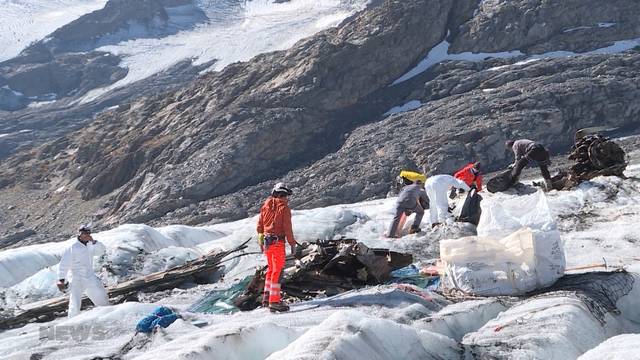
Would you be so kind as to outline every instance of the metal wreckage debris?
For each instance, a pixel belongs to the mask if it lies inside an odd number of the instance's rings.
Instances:
[[[310,300],[319,296],[331,296],[369,285],[381,284],[391,279],[391,272],[409,265],[413,262],[413,256],[384,249],[372,249],[354,239],[340,239],[319,241],[309,244],[303,244],[303,250],[299,260],[292,256],[288,256],[283,273],[282,290],[284,302],[293,302]],[[233,302],[238,309],[245,311],[254,309],[260,306],[262,297],[266,267],[257,270],[253,278],[248,284],[244,293],[237,297]]]
[[[621,147],[607,137],[597,134],[584,137],[577,142],[568,158],[577,162],[571,168],[571,172],[579,177],[587,180],[595,176],[604,174],[613,175],[624,177],[623,172],[627,165],[624,152]]]
[[[598,134],[593,134],[577,139],[568,157],[569,160],[573,160],[574,164],[570,167],[569,171],[563,171],[552,178],[552,183],[554,188],[559,190],[564,189],[569,189],[576,186],[582,182],[590,180],[598,176],[617,176],[621,178],[626,179],[624,172],[628,164],[626,160],[626,155],[623,149],[608,137]]]
[[[597,133],[588,135],[578,132],[568,158],[574,162],[568,169],[559,170],[557,174],[551,178],[552,187],[556,190],[568,190],[584,182],[599,176],[616,176],[626,180],[624,173],[628,164],[625,151],[616,143],[608,137]],[[486,186],[489,192],[496,192],[506,190],[511,182],[511,170],[506,170],[501,172],[489,180]],[[544,187],[544,183],[533,182],[534,186]]]

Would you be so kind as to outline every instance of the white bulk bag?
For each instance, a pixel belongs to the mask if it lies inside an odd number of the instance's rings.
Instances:
[[[540,191],[534,194],[506,199],[485,199],[482,203],[482,215],[478,228],[478,236],[440,241],[440,250],[444,286],[483,296],[520,295],[533,290],[549,286],[564,274],[565,260],[559,233],[548,206],[544,193]]]

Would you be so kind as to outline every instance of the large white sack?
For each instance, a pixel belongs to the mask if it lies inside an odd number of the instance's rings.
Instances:
[[[549,286],[563,275],[566,263],[559,233],[543,192],[506,199],[485,199],[482,203],[482,215],[478,228],[478,236],[468,237],[460,239],[446,240],[440,242],[440,253],[443,264],[443,282],[444,286],[483,296],[520,295],[533,290]]]
[[[534,230],[547,231],[557,231],[556,223],[547,201],[546,195],[542,190],[538,190],[537,192],[529,195],[511,196],[506,197],[501,195],[490,197],[485,197],[481,203],[482,214],[477,228],[478,236],[485,237],[502,238],[522,228],[527,227]]]

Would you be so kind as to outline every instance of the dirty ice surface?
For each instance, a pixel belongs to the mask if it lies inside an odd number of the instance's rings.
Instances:
[[[460,358],[463,354],[492,357],[564,359],[594,359],[610,353],[612,358],[639,358],[638,337],[640,330],[640,283],[637,275],[631,276],[628,284],[633,289],[616,301],[620,314],[606,312],[596,317],[589,304],[579,298],[564,293],[521,300],[488,298],[453,304],[439,295],[419,290],[407,291],[388,285],[368,288],[329,298],[293,305],[290,313],[274,315],[264,309],[228,314],[187,313],[188,308],[210,290],[227,288],[250,275],[265,262],[261,255],[253,254],[226,262],[224,280],[215,284],[189,286],[143,297],[142,301],[91,309],[72,319],[61,318],[44,324],[30,324],[21,328],[0,332],[0,359],[24,359],[39,353],[46,359],[83,359],[109,356],[130,359],[179,358],[205,359],[324,358],[416,359],[435,358]],[[547,197],[563,241],[568,269],[588,265],[596,266],[623,267],[636,272],[640,271],[640,234],[637,230],[640,214],[640,166],[633,162],[625,173],[631,178],[599,177],[570,191],[551,191]],[[255,218],[204,227],[172,226],[153,228],[142,225],[126,225],[94,235],[105,244],[106,251],[95,259],[96,270],[105,283],[111,284],[130,277],[162,270],[185,262],[211,250],[233,248],[255,234]],[[294,231],[300,241],[346,236],[357,238],[369,246],[412,252],[418,265],[438,258],[438,240],[468,234],[472,229],[458,225],[392,240],[384,238],[384,231],[391,221],[395,198],[293,212]],[[1,307],[7,309],[57,295],[54,285],[57,261],[68,242],[34,245],[0,252]],[[159,305],[174,306],[186,317],[150,337],[134,334],[135,322]],[[484,193],[485,198],[494,201],[518,195]],[[258,251],[257,246],[252,240],[248,252]],[[572,272],[605,270],[596,267]],[[116,271],[107,274],[105,264]]]

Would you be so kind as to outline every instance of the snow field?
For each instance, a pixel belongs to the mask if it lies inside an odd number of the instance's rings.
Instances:
[[[506,304],[494,298],[489,298],[481,300],[471,300],[463,302],[451,304],[429,317],[417,320],[412,326],[444,335],[459,342],[461,341],[464,335],[478,330],[485,323],[494,318],[500,313],[508,308]]]
[[[640,359],[640,352],[637,351],[640,346],[640,334],[623,334],[608,339],[594,348],[588,351],[577,359],[582,360],[599,360],[603,359],[614,360],[636,360]]]
[[[0,62],[7,60],[16,56],[25,48],[32,43],[43,38],[60,27],[78,18],[83,15],[102,8],[108,0],[0,0],[0,50]]]
[[[377,318],[357,310],[346,310],[334,314],[318,325],[305,332],[302,336],[285,348],[270,355],[267,359],[344,359],[351,358],[374,359],[389,359],[393,358],[402,359],[455,358],[461,350],[456,342],[444,336],[424,330],[420,330],[388,320]]]
[[[602,177],[583,184],[573,191],[553,192],[547,193],[547,202],[558,218],[557,224],[563,238],[568,268],[595,263],[603,263],[602,258],[606,259],[609,266],[621,265],[632,266],[640,263],[634,256],[637,236],[636,225],[640,217],[639,185],[637,180],[623,180],[612,177]],[[98,270],[107,262],[125,277],[129,272],[143,274],[163,270],[215,249],[229,249],[255,235],[255,217],[234,222],[199,228],[176,225],[155,229],[142,225],[125,225],[109,231],[94,234],[95,238],[105,244],[107,250],[104,258],[95,261]],[[384,238],[384,233],[393,216],[394,198],[294,212],[294,228],[299,242],[343,236],[360,239],[369,247],[386,247],[396,251],[416,251],[416,262],[438,258],[438,239],[453,238],[472,230],[457,224],[444,229],[406,237],[396,241]],[[0,252],[0,286],[37,298],[37,292],[42,291],[40,298],[56,292],[52,284],[44,287],[54,276],[57,263],[63,251],[74,238],[67,242],[40,244]],[[262,260],[258,254],[226,262],[227,278],[241,279],[251,274]],[[487,201],[503,202],[514,197],[507,194],[484,194]],[[627,172],[631,176],[638,174],[640,167],[634,164]],[[253,252],[259,251],[256,243],[251,240],[248,251]],[[127,268],[137,262],[138,271]]]

